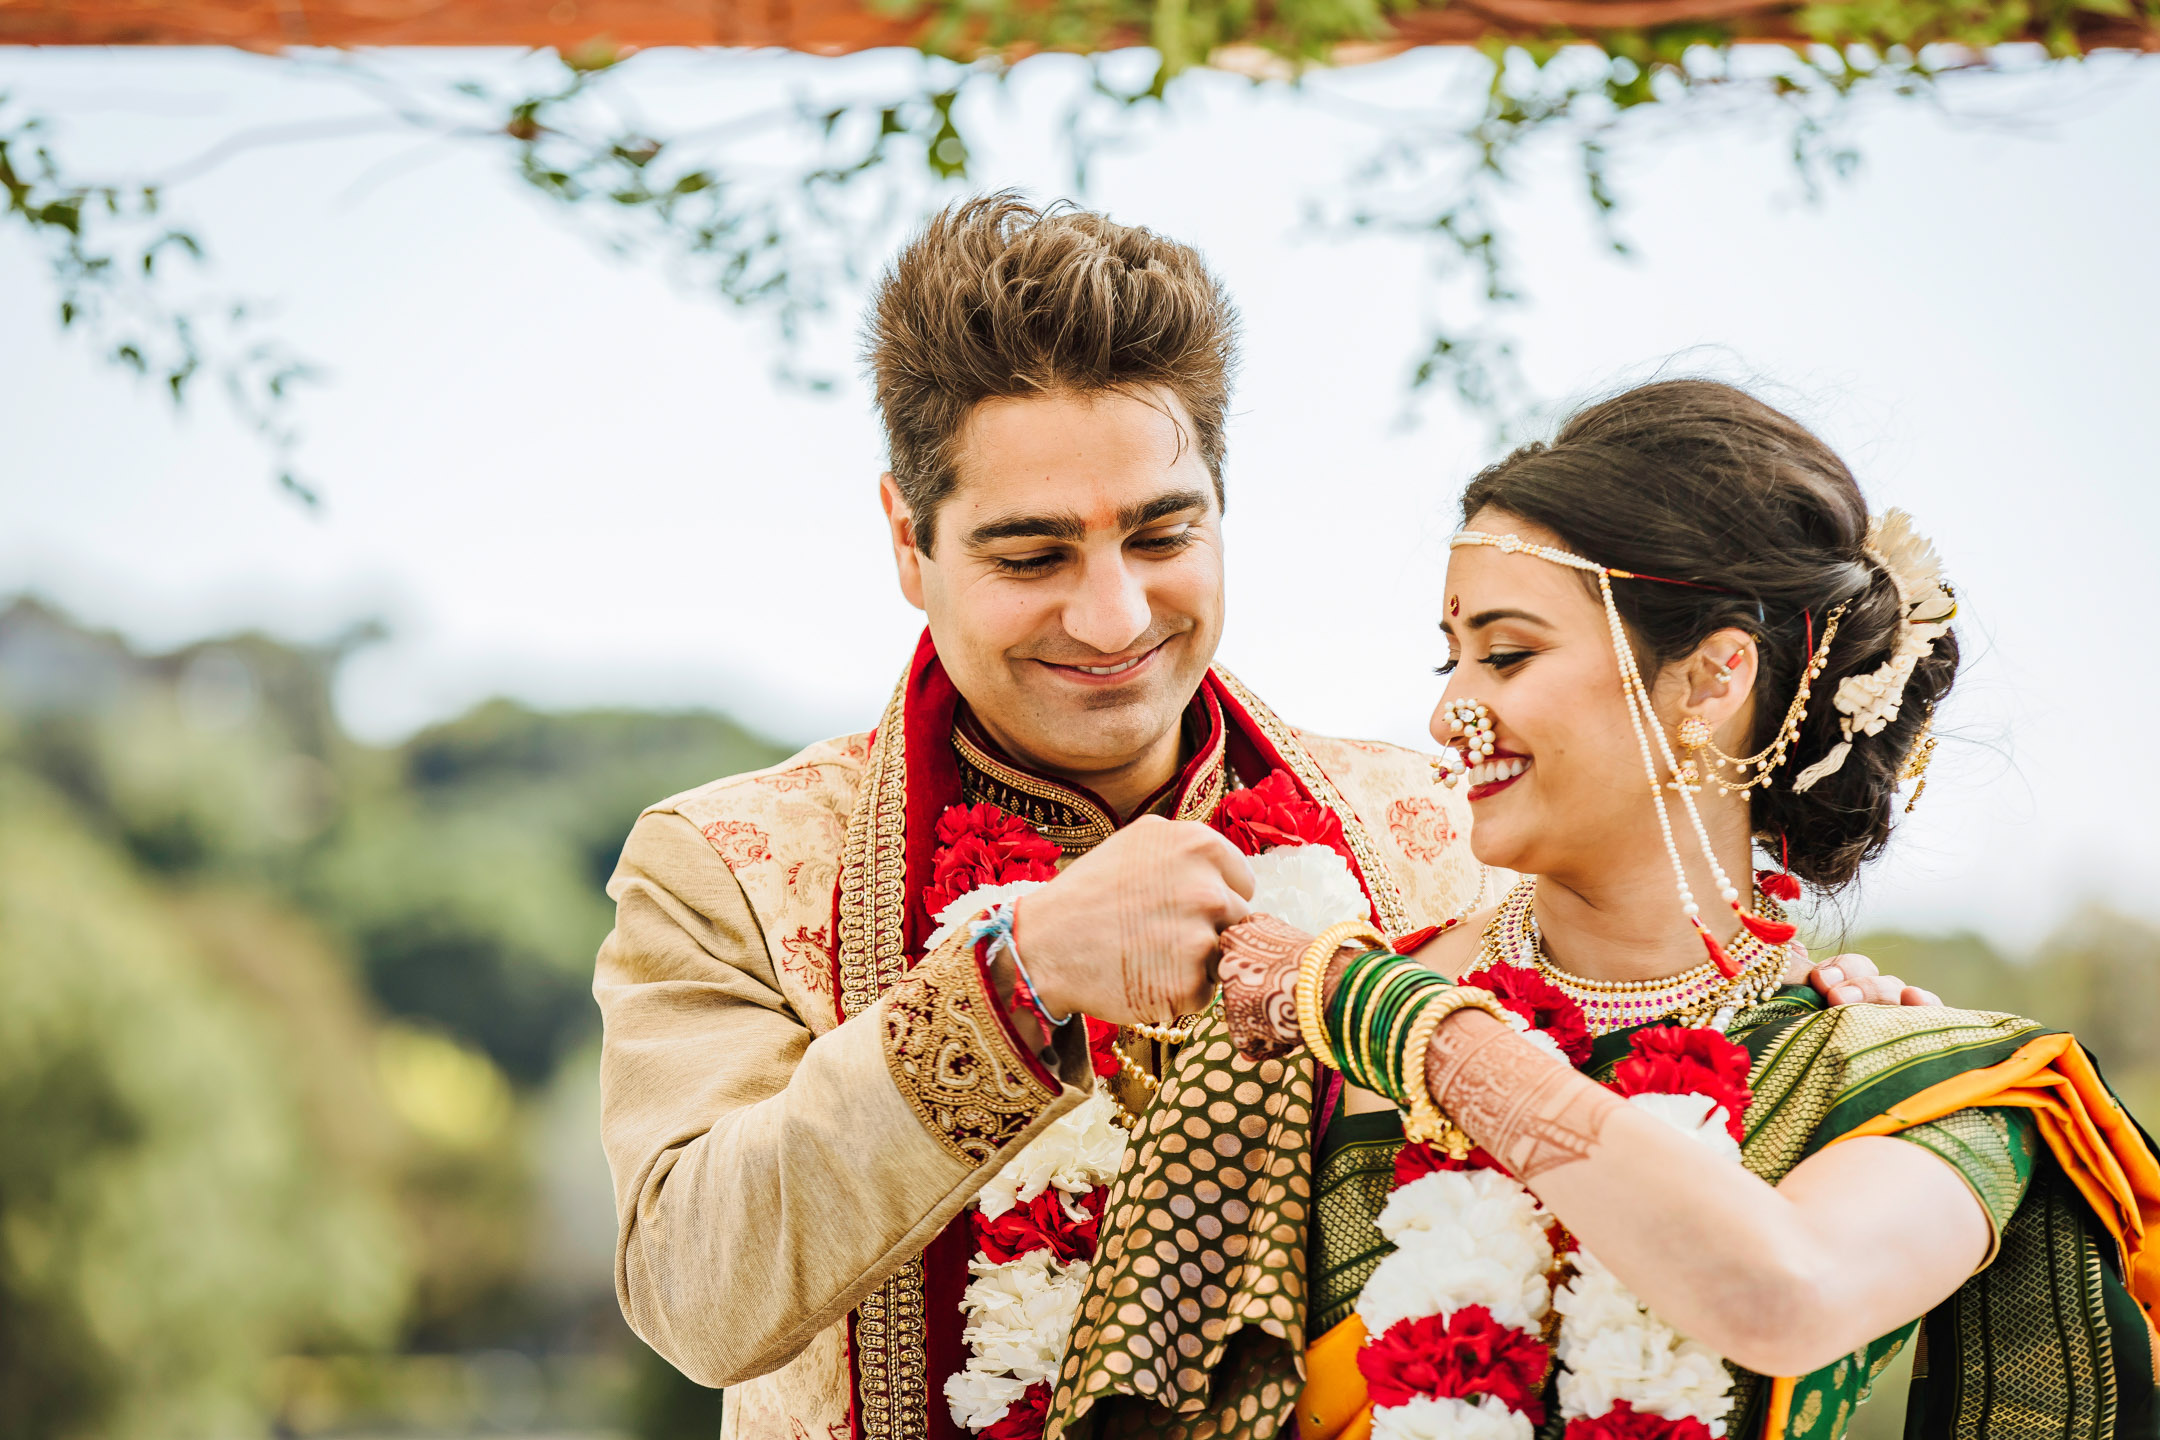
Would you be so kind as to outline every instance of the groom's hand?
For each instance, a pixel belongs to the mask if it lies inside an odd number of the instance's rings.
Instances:
[[[1895,975],[1884,975],[1869,957],[1856,953],[1842,953],[1811,967],[1806,960],[1794,962],[1785,978],[1786,984],[1811,984],[1831,1006],[1864,1003],[1912,1006],[1940,1006],[1944,1003],[1932,992],[1908,984]]]
[[[1040,1001],[1056,1016],[1080,1012],[1115,1023],[1165,1022],[1202,1009],[1210,998],[1220,930],[1245,918],[1255,882],[1244,856],[1219,834],[1202,824],[1143,817],[1127,825],[1041,888],[1027,893],[1016,903],[1014,941]]]

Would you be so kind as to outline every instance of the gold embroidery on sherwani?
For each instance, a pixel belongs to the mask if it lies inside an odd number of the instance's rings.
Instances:
[[[1058,845],[1068,858],[1084,853],[1113,833],[1116,822],[1108,813],[1069,788],[1045,783],[991,755],[956,726],[952,741],[960,762],[963,797],[970,804],[989,803],[1024,820],[1043,837]]]
[[[1240,703],[1316,802],[1334,811],[1340,817],[1344,838],[1364,876],[1379,926],[1390,935],[1400,936],[1411,928],[1402,896],[1389,869],[1362,821],[1287,724],[1280,720],[1258,697],[1227,671],[1217,666],[1213,673]]]
[[[1043,837],[1059,845],[1067,860],[1086,853],[1115,833],[1119,823],[1104,807],[1073,787],[1025,771],[989,751],[962,723],[955,723],[952,742],[959,764],[962,798],[969,804],[989,803],[1024,820]],[[1213,698],[1203,693],[1197,703],[1205,704],[1214,727],[1208,748],[1180,766],[1181,781],[1167,787],[1150,801],[1143,812],[1203,823],[1211,819],[1226,789],[1226,731]]]
[[[907,973],[904,936],[905,894],[906,741],[902,730],[906,685],[904,678],[887,707],[866,762],[862,784],[843,839],[839,903],[840,982],[844,1018],[861,1012]]]
[[[859,1014],[904,977],[906,754],[903,720],[906,682],[903,677],[877,730],[843,840],[839,889],[839,977],[843,1018]],[[927,1434],[929,1401],[923,1259],[916,1255],[857,1307],[853,1340],[862,1440],[920,1440]]]
[[[1057,1094],[1039,1082],[1014,1047],[986,987],[964,929],[928,958],[885,997],[885,1055],[895,1083],[926,1126],[956,1156],[970,1165],[982,1165],[1019,1135]]]
[[[1304,1347],[1305,1237],[1310,1215],[1313,1067],[1308,1055],[1254,1062],[1238,1057],[1219,1020],[1210,1015],[1174,1057],[1156,1104],[1143,1117],[1106,1206],[1102,1247],[1092,1268],[1045,1432],[1053,1440],[1093,1409],[1102,1437],[1147,1434],[1169,1440],[1266,1440],[1282,1427],[1299,1389],[1298,1362]]]

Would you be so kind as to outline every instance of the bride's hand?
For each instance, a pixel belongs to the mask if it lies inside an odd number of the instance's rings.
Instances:
[[[1293,996],[1298,962],[1315,937],[1265,914],[1250,917],[1222,932],[1219,974],[1225,1027],[1233,1041],[1248,1060],[1286,1056],[1302,1042]]]

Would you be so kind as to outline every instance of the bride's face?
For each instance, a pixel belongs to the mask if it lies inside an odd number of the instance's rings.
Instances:
[[[1497,752],[1466,776],[1473,815],[1472,848],[1480,861],[1524,873],[1562,875],[1643,844],[1658,846],[1641,755],[1629,718],[1607,620],[1591,575],[1532,556],[1467,545],[1450,551],[1443,623],[1453,665],[1431,732],[1443,744],[1451,743],[1456,730],[1444,717],[1447,702],[1474,698],[1491,711]],[[1560,537],[1517,517],[1488,509],[1473,519],[1468,528],[1566,550]]]

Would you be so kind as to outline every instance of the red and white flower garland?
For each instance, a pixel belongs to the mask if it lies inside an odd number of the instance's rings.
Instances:
[[[1375,1224],[1396,1247],[1370,1277],[1355,1306],[1370,1336],[1357,1357],[1372,1402],[1375,1440],[1528,1440],[1545,1419],[1544,1384],[1558,1362],[1557,1397],[1567,1440],[1716,1440],[1732,1407],[1731,1378],[1718,1355],[1659,1321],[1541,1207],[1534,1196],[1481,1149],[1457,1163],[1428,1146],[1412,1144],[1397,1156],[1396,1184]],[[1636,1035],[1611,1084],[1629,1103],[1704,1142],[1737,1163],[1749,1063],[1745,1050],[1712,1028],[1649,1027]],[[1589,1058],[1590,1040],[1579,1005],[1531,969],[1496,964],[1462,978],[1496,994],[1526,1039],[1562,1062],[1580,1067]]]
[[[979,1193],[971,1216],[977,1247],[962,1304],[967,1362],[943,1386],[955,1423],[987,1440],[1039,1440],[1097,1243],[1107,1188],[1119,1171],[1127,1141],[1105,1083],[1123,1064],[1114,1047],[1116,1027],[1085,1017],[1097,1079],[1095,1093],[1029,1143]],[[1226,794],[1211,823],[1248,856],[1256,877],[1255,908],[1315,933],[1342,920],[1367,917],[1370,904],[1349,865],[1338,816],[1301,796],[1288,774],[1277,769],[1259,785]],[[988,804],[951,807],[939,821],[926,907],[940,924],[925,948],[933,951],[960,928],[1054,877],[1059,849],[1010,813]]]
[[[1726,1434],[1725,1418],[1733,1407],[1731,1375],[1716,1352],[1679,1334],[1643,1306],[1590,1251],[1578,1249],[1574,1257],[1575,1275],[1555,1295],[1554,1306],[1562,1318],[1558,1345],[1560,1410],[1569,1421],[1567,1440],[1713,1440]],[[1636,1108],[1665,1122],[1739,1165],[1751,1059],[1743,1048],[1712,1028],[1651,1027],[1634,1035],[1629,1056],[1618,1063],[1611,1087]]]

